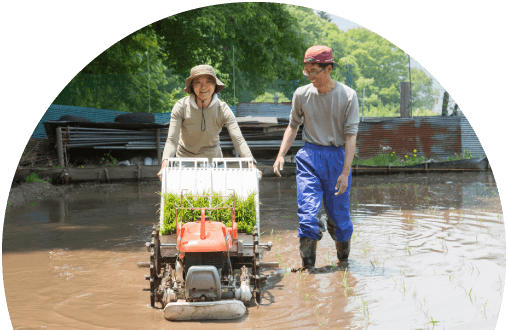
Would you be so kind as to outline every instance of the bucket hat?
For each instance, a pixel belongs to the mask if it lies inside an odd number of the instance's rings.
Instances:
[[[218,93],[224,89],[225,85],[218,79],[214,70],[211,66],[207,65],[200,65],[193,67],[190,72],[190,76],[186,79],[185,83],[186,87],[185,86],[184,91],[190,94],[192,90],[191,85],[194,78],[201,75],[209,75],[215,78],[216,84],[215,94],[216,93]]]

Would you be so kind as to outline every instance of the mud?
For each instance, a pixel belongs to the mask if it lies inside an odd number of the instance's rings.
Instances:
[[[294,328],[408,329],[447,328],[494,329],[501,304],[506,269],[504,217],[493,173],[369,176],[353,177],[351,208],[355,228],[349,260],[340,263],[336,260],[333,242],[327,233],[318,243],[317,273],[291,273],[288,269],[300,263],[297,234],[298,220],[296,213],[296,183],[294,178],[264,179],[260,182],[261,241],[273,241],[272,251],[265,254],[263,261],[279,261],[279,270],[264,270],[269,277],[261,306],[250,305],[244,318],[235,321],[185,322],[171,323],[163,318],[163,311],[149,307],[148,282],[143,278],[148,269],[136,268],[137,261],[149,261],[144,245],[150,235],[151,226],[158,221],[159,182],[137,185],[111,185],[68,189],[62,196],[50,197],[7,209],[4,226],[3,249],[3,275],[8,308],[14,329],[240,329],[262,328],[285,329]]]

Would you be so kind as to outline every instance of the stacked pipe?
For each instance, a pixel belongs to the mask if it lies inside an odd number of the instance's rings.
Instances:
[[[73,127],[62,128],[62,140],[65,148],[80,148],[109,149],[156,149],[156,130],[131,130],[100,128]],[[160,129],[161,148],[165,147],[162,141],[166,140],[168,132],[167,128]]]
[[[156,130],[132,130],[108,128],[72,127],[62,127],[62,138],[63,146],[69,148],[117,149],[157,149],[156,134]],[[280,124],[268,126],[264,125],[256,126],[250,123],[247,128],[240,124],[241,131],[250,149],[279,150],[287,124]],[[225,149],[234,149],[228,130],[224,127],[219,136],[221,143],[221,147]],[[304,143],[301,136],[301,131],[300,129],[290,150],[295,151],[302,147]],[[168,128],[160,128],[160,149],[164,148],[168,133]]]

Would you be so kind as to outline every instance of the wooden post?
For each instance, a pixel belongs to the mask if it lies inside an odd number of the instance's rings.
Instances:
[[[61,127],[58,127],[56,131],[57,139],[57,148],[59,163],[59,164],[63,169],[65,166],[64,160],[63,149],[62,136]]]
[[[160,147],[160,129],[156,129],[156,145],[157,153],[158,165],[161,166],[162,164],[161,154]]]
[[[400,89],[400,117],[403,118],[410,118],[411,96],[410,87],[411,87],[409,82],[401,82]]]

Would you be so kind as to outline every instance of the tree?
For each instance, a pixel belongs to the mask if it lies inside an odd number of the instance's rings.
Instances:
[[[432,89],[432,78],[428,77],[421,69],[411,69],[412,97],[412,102],[413,108],[419,108],[432,109],[433,105],[434,105],[435,97],[439,96],[437,90]]]
[[[449,98],[449,94],[446,90],[443,95],[442,110],[441,116],[447,116],[448,114],[448,108]]]
[[[234,102],[234,82],[237,95],[243,95],[244,101],[248,101],[258,95],[264,94],[265,87],[277,78],[285,80],[294,80],[301,75],[299,68],[294,65],[297,59],[302,58],[305,47],[302,38],[293,32],[298,28],[296,19],[289,15],[285,5],[276,3],[229,3],[195,9],[166,18],[152,24],[168,57],[165,64],[179,75],[185,77],[193,66],[200,64],[208,64],[214,67],[220,79],[227,85],[221,94],[222,99],[230,103]]]
[[[320,18],[329,21],[327,22],[331,22],[332,20],[332,19],[329,15],[329,14],[323,11],[318,11],[317,14]]]
[[[134,33],[117,42],[94,59],[77,74],[55,99],[54,104],[69,105],[134,112],[165,112],[171,110],[171,93],[162,89],[168,82],[166,74],[167,69],[162,62],[164,55],[161,51],[155,33],[148,28]]]

